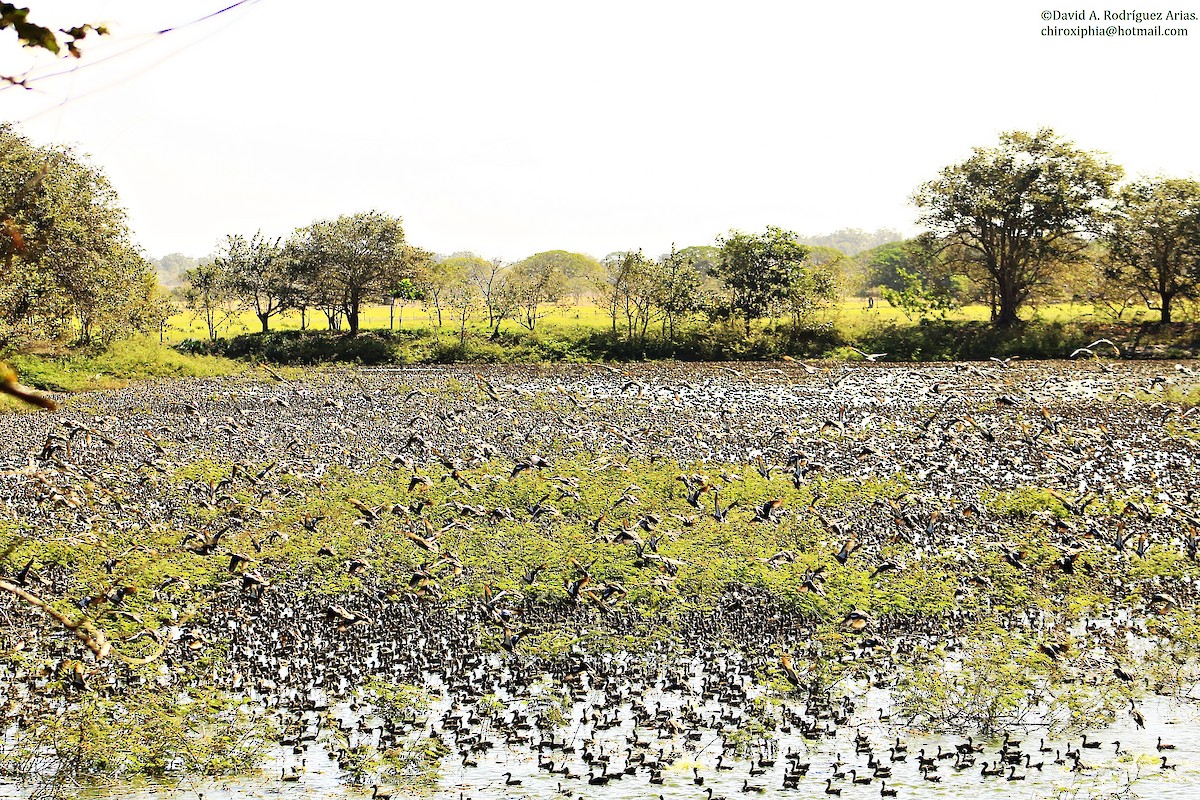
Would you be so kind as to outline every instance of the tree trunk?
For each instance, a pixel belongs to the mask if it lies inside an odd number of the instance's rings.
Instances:
[[[1173,299],[1173,293],[1165,292],[1160,293],[1161,321],[1164,324],[1170,324],[1172,320],[1171,304]]]
[[[270,315],[261,313],[257,315],[262,327],[262,333],[267,334],[269,331],[269,321]]]
[[[998,293],[998,300],[999,306],[995,321],[996,325],[1000,327],[1009,327],[1020,321],[1017,315],[1018,305],[1016,287],[1000,285]]]

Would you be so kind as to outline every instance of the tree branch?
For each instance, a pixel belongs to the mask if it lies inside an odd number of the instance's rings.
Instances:
[[[0,588],[14,595],[51,616],[65,628],[75,634],[95,655],[98,660],[104,659],[111,651],[111,645],[103,630],[98,627],[85,617],[73,621],[62,612],[54,608],[40,598],[8,580],[0,578]]]

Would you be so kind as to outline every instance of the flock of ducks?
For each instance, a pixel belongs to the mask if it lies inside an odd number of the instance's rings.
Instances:
[[[1090,361],[901,367],[882,363],[818,368],[808,364],[600,366],[331,372],[293,381],[255,377],[147,384],[68,400],[57,413],[8,416],[0,456],[0,518],[20,533],[5,553],[4,583],[25,593],[0,592],[0,651],[23,650],[25,667],[0,659],[0,698],[9,742],[39,715],[59,713],[82,690],[114,695],[204,684],[246,697],[280,728],[284,784],[309,785],[323,769],[368,781],[376,798],[395,794],[363,754],[435,752],[445,781],[474,790],[601,796],[614,785],[642,784],[636,794],[705,797],[809,788],[829,794],[898,796],[932,784],[1086,774],[1110,746],[1086,738],[1047,743],[904,740],[921,709],[899,716],[892,697],[915,651],[960,658],[972,629],[987,616],[1074,681],[1103,677],[1127,693],[1126,724],[1147,727],[1139,691],[1177,691],[1169,676],[1140,674],[1132,641],[1154,642],[1164,619],[1195,606],[1200,503],[1194,487],[1197,414],[1178,400],[1200,382],[1188,365],[1107,363],[1092,351]],[[744,524],[781,532],[804,521],[816,528],[820,547],[780,546],[749,559],[704,609],[671,603],[703,565],[675,545],[696,529]],[[897,580],[936,560],[959,564],[948,606],[936,617],[836,606],[839,585]],[[1062,598],[1067,580],[1122,574],[1099,611],[1071,615],[1021,602],[989,575],[1009,576]],[[582,530],[590,549],[558,558],[507,551],[505,527],[526,526],[551,538]],[[195,587],[178,577],[141,585],[149,533],[174,540],[157,558],[204,565],[215,578]],[[81,578],[36,553],[36,541],[64,542],[82,552],[107,540],[128,543]],[[383,714],[370,685],[417,686],[430,707]],[[624,474],[663,462],[682,472],[670,487],[644,488]],[[387,497],[343,496],[337,487],[361,475],[379,475]],[[27,599],[71,601],[78,613],[49,619]],[[591,476],[614,488],[603,508],[585,512]],[[496,549],[488,579],[476,574],[475,536]],[[1130,571],[1157,553],[1174,554],[1184,569]],[[104,627],[126,631],[109,659],[94,657]],[[1042,492],[1034,509],[1003,509],[1031,487]],[[1048,544],[1036,554],[1015,543],[1031,530]],[[1170,745],[1159,738],[1154,758],[1171,772]],[[314,566],[286,563],[302,541]],[[864,488],[882,479],[905,487],[887,495]],[[773,575],[789,575],[787,593],[771,590]],[[157,675],[129,663],[145,655]],[[982,569],[986,552],[1002,567]]]

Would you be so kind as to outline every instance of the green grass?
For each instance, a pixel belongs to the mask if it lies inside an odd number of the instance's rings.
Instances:
[[[815,314],[816,323],[830,323],[852,340],[882,325],[895,324],[915,324],[917,320],[909,317],[900,309],[879,300],[871,309],[863,298],[846,298]],[[587,298],[577,304],[567,301],[545,306],[537,327],[561,332],[576,337],[583,332],[612,330],[612,321],[607,311]],[[1042,322],[1063,322],[1084,320],[1115,321],[1110,316],[1097,316],[1090,305],[1057,303],[1044,305],[1022,316]],[[203,319],[189,311],[182,311],[168,321],[164,337],[167,342],[176,344],[188,338],[204,338],[208,335]],[[397,331],[423,333],[436,329],[436,316],[419,306],[407,306],[398,310],[400,320],[390,328]],[[229,337],[261,331],[261,325],[252,312],[244,311],[230,317],[218,330],[218,336]],[[383,305],[368,305],[362,310],[361,327],[365,330],[389,330],[389,308]],[[958,322],[989,322],[989,308],[982,303],[954,309],[945,319]],[[271,331],[300,331],[300,313],[289,311],[270,319]],[[485,314],[480,309],[468,319],[467,331],[475,335],[490,334]],[[328,329],[326,317],[319,312],[308,313],[307,330],[320,331]],[[457,333],[458,327],[451,310],[443,313],[444,331]],[[524,330],[516,321],[506,320],[501,327],[501,332],[512,333]]]
[[[23,383],[47,391],[77,391],[117,387],[130,380],[223,375],[244,371],[246,361],[301,366],[332,363],[387,364],[475,362],[520,363],[663,359],[696,360],[763,360],[782,356],[854,358],[850,346],[887,354],[890,361],[940,361],[982,359],[995,355],[1017,355],[1028,358],[1062,358],[1080,345],[1099,337],[1140,344],[1140,354],[1162,357],[1194,356],[1200,345],[1200,327],[1187,324],[1164,328],[1118,323],[1093,316],[1087,307],[1062,303],[1040,307],[1032,320],[1004,331],[990,326],[986,306],[961,307],[943,320],[914,321],[884,302],[867,309],[865,301],[852,297],[815,314],[805,329],[795,331],[772,320],[756,321],[748,338],[740,322],[712,323],[697,317],[680,324],[675,342],[665,341],[652,324],[646,341],[629,340],[620,328],[614,335],[607,312],[590,301],[547,306],[534,332],[510,320],[503,323],[496,338],[480,313],[468,321],[465,339],[450,321],[439,329],[425,310],[407,306],[391,331],[387,306],[368,306],[362,314],[362,334],[355,339],[327,335],[324,314],[310,314],[308,333],[299,332],[299,313],[292,311],[272,319],[272,334],[264,336],[251,312],[233,315],[217,342],[209,342],[202,321],[190,312],[174,316],[161,343],[153,336],[137,336],[100,349],[86,349],[55,356],[19,354],[10,358]],[[16,401],[0,396],[0,413],[23,409]],[[1196,389],[1178,398],[1186,407],[1197,403]]]
[[[232,374],[246,370],[246,364],[214,356],[190,355],[162,345],[154,337],[140,336],[116,342],[104,349],[79,351],[62,356],[16,355],[9,359],[22,383],[42,390],[70,392],[118,387],[132,380],[183,377],[202,377]]]
[[[741,320],[713,322],[698,314],[677,323],[674,340],[664,338],[659,320],[650,325],[645,336],[629,336],[620,319],[615,332],[608,311],[589,300],[545,306],[534,332],[508,319],[493,333],[480,309],[468,319],[463,336],[449,313],[440,328],[433,314],[423,308],[407,307],[397,323],[390,326],[387,306],[370,306],[363,309],[361,330],[383,341],[343,345],[320,342],[327,323],[323,314],[309,315],[308,333],[298,340],[299,314],[292,311],[271,320],[272,339],[262,336],[258,322],[248,311],[234,316],[219,330],[220,342],[210,344],[200,320],[189,312],[172,318],[165,338],[174,343],[190,340],[186,346],[195,350],[287,364],[309,364],[332,360],[363,363],[514,362],[669,359],[688,360],[761,360],[789,356],[851,358],[850,346],[888,354],[888,361],[980,360],[993,356],[1018,355],[1027,358],[1063,358],[1077,347],[1097,338],[1113,338],[1128,347],[1137,346],[1139,356],[1186,357],[1200,351],[1200,328],[1186,323],[1165,328],[1117,320],[1084,305],[1065,303],[1049,304],[1027,310],[1024,321],[1006,330],[991,326],[987,306],[974,305],[956,309],[943,318],[911,319],[900,310],[882,302],[869,308],[862,298],[848,298],[816,312],[795,331],[787,319],[758,319],[747,336]]]

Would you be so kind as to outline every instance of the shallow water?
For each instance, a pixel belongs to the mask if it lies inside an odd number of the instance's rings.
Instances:
[[[603,786],[589,785],[589,768],[577,751],[567,763],[577,779],[539,769],[537,752],[528,747],[499,744],[478,757],[478,767],[464,767],[457,752],[444,757],[438,787],[395,795],[457,800],[474,797],[559,798],[569,791],[575,798],[654,798],[702,800],[710,787],[714,797],[758,796],[756,791],[743,792],[746,782],[763,788],[763,796],[812,798],[829,797],[827,785],[846,798],[877,797],[884,783],[900,797],[926,795],[967,800],[994,797],[1049,798],[1138,797],[1180,800],[1194,798],[1200,785],[1200,705],[1161,698],[1148,698],[1139,706],[1147,718],[1147,730],[1139,730],[1125,713],[1113,725],[1087,733],[1088,742],[1100,741],[1100,748],[1082,748],[1079,735],[1043,741],[1045,730],[1033,725],[1012,734],[1035,767],[1006,769],[1003,777],[981,777],[983,762],[995,764],[1002,740],[985,741],[973,767],[955,770],[953,758],[936,759],[938,783],[924,780],[916,762],[923,747],[927,756],[953,751],[964,737],[922,734],[878,718],[887,693],[873,689],[849,725],[840,726],[835,736],[814,742],[782,732],[768,749],[755,748],[744,758],[725,757],[722,770],[716,768],[722,738],[707,731],[694,741],[681,734],[659,738],[653,730],[640,729],[638,735],[649,747],[626,748],[633,729],[627,706],[620,710],[621,724],[595,734],[596,754],[610,755],[608,774],[622,777]],[[345,785],[339,769],[322,748],[314,745],[300,756],[283,747],[257,774],[221,779],[194,777],[79,787],[78,797],[131,800],[170,797],[201,797],[210,800],[245,798],[360,798],[370,796],[372,789]],[[645,767],[624,775],[627,751],[657,755],[660,751],[675,762],[662,768],[663,784],[651,785]],[[868,753],[856,753],[855,736],[865,735],[882,765],[893,769],[893,777],[857,785],[852,779],[871,776]],[[795,789],[782,789],[787,753],[796,750],[811,767]],[[559,740],[579,745],[594,727],[580,720],[579,707]],[[1080,750],[1082,770],[1054,762],[1067,748]],[[0,798],[31,797],[30,790],[0,783]],[[907,747],[906,760],[892,762],[888,749],[900,738]],[[650,692],[644,701],[672,707],[679,698]],[[760,774],[750,775],[759,758],[776,760]],[[297,766],[301,777],[292,783],[279,778]],[[546,750],[558,768],[564,757],[556,750]],[[699,706],[705,713],[720,711],[716,703]],[[1159,737],[1174,748],[1158,750]],[[1171,769],[1160,769],[1164,755]],[[440,703],[431,716],[448,706]]]

